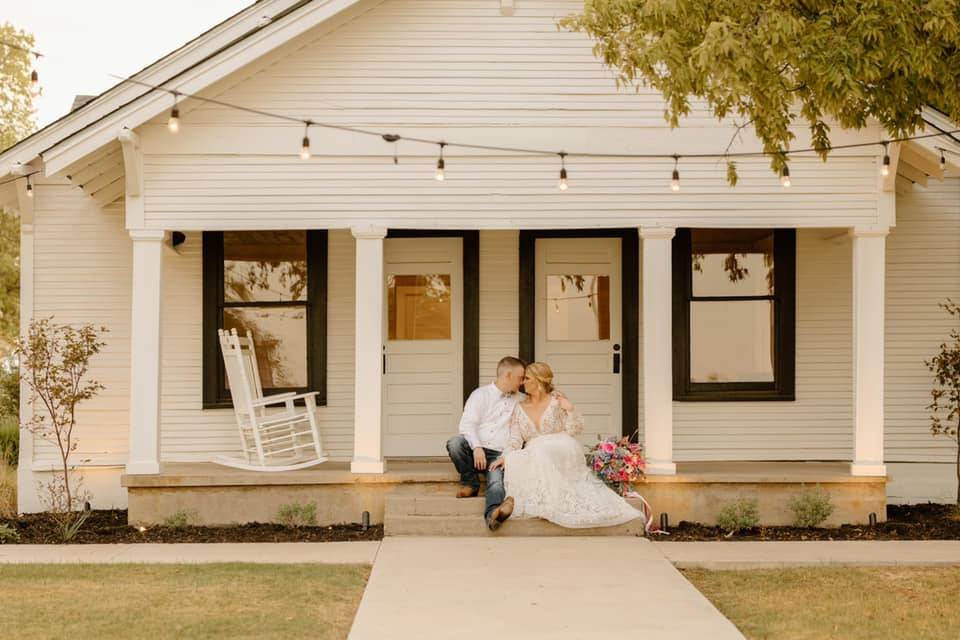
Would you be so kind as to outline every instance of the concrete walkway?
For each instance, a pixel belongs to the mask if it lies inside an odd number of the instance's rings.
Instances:
[[[654,543],[635,537],[584,538],[455,538],[395,537],[384,539],[350,634],[350,640],[417,639],[472,637],[551,639],[644,636],[666,639],[708,638],[712,640],[741,639],[743,635],[667,561]]]
[[[220,563],[229,562],[283,564],[314,563],[329,564],[373,564],[381,542],[352,542],[300,543],[187,543],[165,544],[144,543],[132,544],[16,545],[0,545],[0,563]]]
[[[715,542],[660,542],[655,545],[671,563],[680,568],[743,569],[842,565],[869,566],[939,566],[960,565],[960,541],[747,541],[741,542],[719,541]]]

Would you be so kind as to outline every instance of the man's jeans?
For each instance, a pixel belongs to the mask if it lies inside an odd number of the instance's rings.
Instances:
[[[505,491],[503,481],[503,467],[499,468],[493,471],[479,472],[474,468],[473,450],[464,436],[458,435],[449,439],[446,446],[451,459],[461,477],[461,483],[465,486],[479,489],[480,483],[479,473],[486,473],[487,479],[486,498],[484,517],[489,520],[490,515],[503,501],[505,497]],[[487,468],[502,455],[500,451],[484,448],[487,462]]]

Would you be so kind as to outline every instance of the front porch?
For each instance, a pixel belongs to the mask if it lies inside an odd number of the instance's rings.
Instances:
[[[123,474],[121,481],[128,491],[130,523],[157,523],[181,510],[193,512],[200,524],[216,524],[275,521],[278,508],[283,504],[309,502],[317,504],[319,525],[361,521],[363,511],[370,512],[370,523],[385,523],[387,535],[419,534],[450,535],[474,535],[483,533],[480,503],[453,498],[459,480],[451,464],[445,460],[390,460],[383,474],[352,474],[348,462],[329,462],[319,467],[289,472],[263,473],[237,470],[209,463],[165,463],[159,475]],[[788,525],[792,520],[788,499],[805,488],[819,486],[828,492],[836,509],[824,526],[867,523],[872,512],[880,522],[885,520],[886,477],[851,476],[848,462],[679,462],[675,476],[652,475],[636,489],[650,502],[657,520],[665,512],[673,525],[683,520],[712,524],[723,506],[741,496],[758,500],[761,522],[767,525]],[[533,527],[508,522],[504,534],[557,534],[551,527]]]

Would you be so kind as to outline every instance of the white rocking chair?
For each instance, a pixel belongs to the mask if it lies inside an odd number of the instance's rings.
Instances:
[[[294,392],[263,396],[253,339],[249,331],[241,337],[234,328],[230,331],[219,330],[219,338],[240,436],[243,459],[220,455],[212,459],[214,463],[241,469],[260,471],[287,471],[305,468],[325,462],[327,458],[323,451],[316,415],[316,392],[298,394]],[[285,411],[267,413],[267,407],[284,405]],[[294,403],[303,399],[305,406],[299,407]]]

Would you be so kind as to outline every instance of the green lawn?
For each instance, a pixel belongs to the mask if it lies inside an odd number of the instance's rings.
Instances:
[[[910,640],[960,638],[960,567],[944,568],[826,568],[732,571],[684,570],[684,575],[752,640],[804,640],[841,638],[845,640],[880,640],[893,638]]]
[[[204,565],[0,565],[0,627],[7,638],[146,638],[153,640],[180,638],[300,638],[333,639],[347,636],[369,574],[369,566],[215,564]]]

